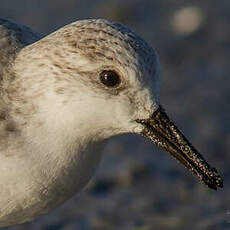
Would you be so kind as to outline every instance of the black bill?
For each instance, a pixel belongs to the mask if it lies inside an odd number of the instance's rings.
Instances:
[[[142,124],[145,126],[141,134],[146,137],[153,141],[156,145],[161,147],[170,153],[186,167],[199,177],[199,179],[209,187],[216,190],[218,187],[223,188],[223,181],[216,169],[211,167],[205,160],[202,156],[189,142],[176,126],[172,123],[167,115],[164,111],[161,106],[153,114],[149,119],[140,119],[136,121]]]

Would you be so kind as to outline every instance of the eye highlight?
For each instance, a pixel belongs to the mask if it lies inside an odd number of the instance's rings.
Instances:
[[[101,84],[102,82],[105,86],[110,87],[116,87],[120,85],[121,81],[120,77],[115,71],[111,70],[105,70],[100,74],[100,78]]]

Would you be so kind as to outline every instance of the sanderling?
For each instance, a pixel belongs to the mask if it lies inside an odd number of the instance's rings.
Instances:
[[[103,147],[107,139],[115,135],[126,133],[134,133],[141,134],[169,152],[211,188],[222,187],[222,180],[215,168],[211,167],[169,119],[159,102],[159,82],[161,75],[160,66],[157,55],[151,46],[134,32],[125,26],[111,21],[97,19],[78,21],[64,27],[44,38],[32,32],[29,28],[4,20],[0,20],[0,74],[1,78],[0,125],[0,226],[8,226],[29,221],[55,208],[70,198],[79,191],[87,184],[94,172],[100,160]]]

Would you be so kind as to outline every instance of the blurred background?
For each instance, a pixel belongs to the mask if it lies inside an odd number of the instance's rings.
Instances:
[[[74,0],[55,0],[51,1],[41,0],[1,0],[0,11],[0,17],[10,19],[24,24],[45,35],[67,24],[80,19],[93,18],[104,18],[118,21],[127,25],[136,31],[152,45],[157,51],[161,60],[163,76],[161,88],[161,102],[171,117],[191,141],[201,152],[210,163],[218,168],[224,178],[224,189],[216,192],[211,190],[204,186],[192,175],[166,153],[141,137],[133,135],[125,135],[111,139],[105,150],[104,157],[96,176],[84,191],[55,211],[31,223],[4,229],[15,230],[33,229],[54,230],[113,230],[117,229],[124,230],[186,230],[190,229],[203,230],[230,230],[230,130],[229,110],[230,88],[230,0],[199,1],[165,0],[116,0]]]

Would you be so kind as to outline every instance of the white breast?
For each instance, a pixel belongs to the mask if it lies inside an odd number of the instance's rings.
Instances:
[[[33,148],[39,151],[36,153],[30,154],[29,158],[27,154],[20,158],[16,157],[6,158],[0,162],[0,173],[1,177],[0,184],[0,226],[19,224],[33,219],[53,209],[70,198],[79,191],[87,184],[94,172],[101,158],[101,152],[105,142],[101,142],[96,144],[89,144],[86,149],[83,145],[76,144],[77,149],[75,154],[70,154],[69,149],[61,154],[52,154],[50,148],[48,154],[43,154],[40,152],[43,148]],[[50,154],[50,157],[46,157]],[[39,157],[33,157],[37,155]]]

